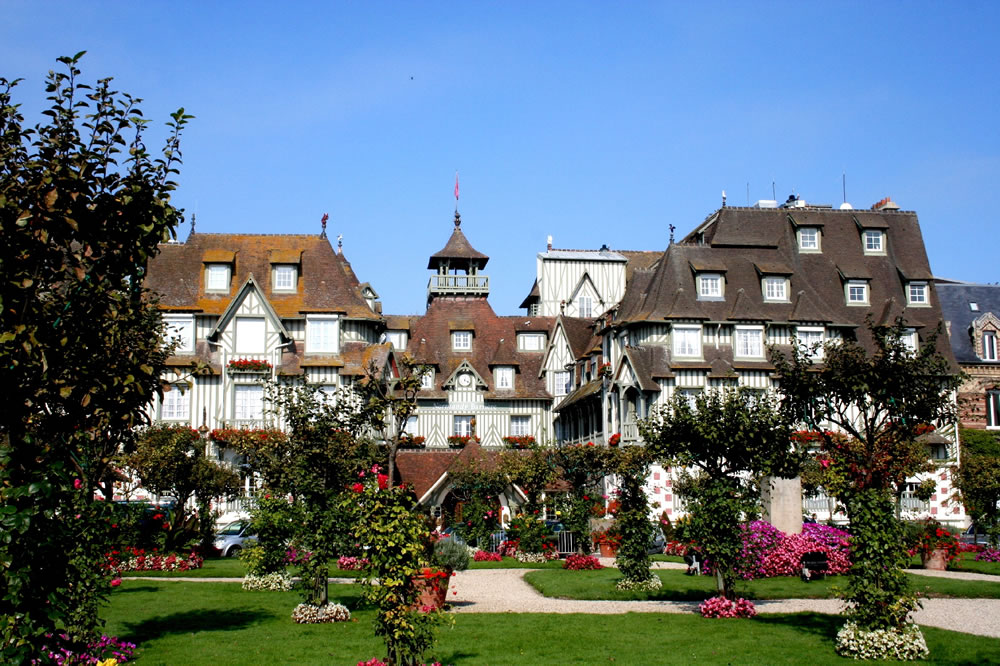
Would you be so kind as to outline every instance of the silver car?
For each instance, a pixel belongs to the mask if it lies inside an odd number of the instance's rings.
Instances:
[[[223,557],[237,557],[245,546],[255,542],[257,538],[250,523],[246,521],[234,521],[221,529],[215,536],[214,546],[218,549]]]

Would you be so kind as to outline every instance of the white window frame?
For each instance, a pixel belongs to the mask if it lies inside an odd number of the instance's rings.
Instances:
[[[474,416],[470,415],[455,415],[453,418],[453,436],[463,436],[461,437],[471,436],[472,432],[472,425],[471,423]]]
[[[927,282],[910,282],[907,286],[907,301],[910,306],[929,306],[929,290]]]
[[[1000,391],[996,390],[988,390],[985,395],[986,403],[986,417],[987,429],[995,430],[1000,429]]]
[[[734,333],[733,348],[734,358],[761,360],[765,357],[764,331],[762,326],[736,326]]]
[[[339,353],[340,333],[340,318],[336,315],[306,315],[306,336],[305,353],[310,354],[332,354]]]
[[[779,276],[767,276],[762,279],[762,295],[764,301],[773,302],[788,302],[788,282],[787,278]]]
[[[821,230],[817,227],[802,227],[797,230],[797,235],[798,247],[801,252],[821,252]]]
[[[557,397],[568,395],[570,387],[571,378],[571,374],[569,371],[561,370],[552,372],[553,380],[553,395]]]
[[[847,306],[864,306],[869,304],[869,286],[867,281],[861,280],[848,280],[845,284],[845,298]],[[859,287],[864,300],[852,299],[852,289],[858,289]]]
[[[169,421],[179,421],[190,422],[190,407],[191,387],[186,384],[169,384],[170,390],[163,393],[160,406],[160,420]]]
[[[265,317],[235,317],[234,328],[235,337],[234,350],[237,355],[248,354],[263,354],[266,350],[266,342],[267,326]]]
[[[991,330],[982,332],[982,351],[981,358],[984,360],[993,361],[997,361],[997,333]]]
[[[885,244],[885,234],[882,230],[866,229],[863,233],[863,246],[864,254],[882,255],[886,253]]]
[[[195,326],[194,315],[164,315],[163,320],[166,327],[166,337],[168,341],[179,339],[178,343],[174,350],[175,354],[195,353]]]
[[[796,337],[799,346],[808,357],[813,360],[823,359],[824,349],[823,345],[825,341],[824,328],[820,327],[796,327]],[[813,345],[818,342],[819,344],[814,350]]]
[[[673,356],[680,358],[702,358],[702,327],[699,325],[674,325],[671,332]]]
[[[421,383],[420,385],[421,389],[433,390],[434,386],[434,381],[435,373],[433,369],[427,369],[421,376]]]
[[[323,384],[318,387],[318,399],[323,404],[332,406],[336,405],[339,388],[336,384]]]
[[[721,299],[724,295],[724,276],[719,273],[698,273],[698,295],[699,299]]]
[[[696,410],[697,396],[702,393],[702,389],[682,388],[678,388],[674,390],[684,398],[692,410]]]
[[[577,298],[577,316],[583,318],[589,318],[593,317],[593,300],[590,296],[582,295]]]
[[[408,332],[401,330],[386,331],[386,340],[394,349],[405,350],[408,336]]]
[[[407,419],[406,423],[404,427],[404,432],[412,437],[416,435],[418,431],[419,419],[417,415],[410,415]]]
[[[293,264],[275,264],[272,268],[272,291],[281,292],[293,292],[297,290],[297,284],[298,272],[297,267]]]
[[[212,263],[206,264],[205,271],[205,289],[209,292],[229,292],[231,284],[231,265],[223,263]]]
[[[546,337],[545,333],[532,332],[528,333],[516,333],[518,351],[544,351],[546,341]]]
[[[455,351],[470,351],[472,348],[472,339],[473,335],[471,331],[452,331],[451,335],[452,341],[452,349]]]
[[[515,370],[513,366],[499,366],[494,369],[495,379],[495,386],[497,390],[514,390],[515,374]]]
[[[256,384],[238,384],[233,386],[233,418],[237,421],[262,421],[264,409],[263,386]],[[248,400],[252,396],[254,400]]]
[[[529,436],[531,433],[531,417],[527,415],[510,415],[510,435],[517,437]]]
[[[915,354],[919,348],[919,341],[916,329],[908,328],[903,330],[900,337],[901,341],[905,346],[910,354]]]

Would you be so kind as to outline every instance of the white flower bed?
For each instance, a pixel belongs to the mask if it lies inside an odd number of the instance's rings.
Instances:
[[[655,591],[661,589],[662,585],[662,581],[659,576],[652,574],[648,580],[639,581],[628,579],[621,579],[616,585],[616,589],[624,591],[626,590]]]
[[[515,552],[515,559],[520,562],[525,563],[538,563],[547,562],[549,559],[544,553],[528,553],[520,551]]]
[[[348,621],[351,617],[350,611],[343,605],[336,603],[332,603],[317,607],[313,605],[304,603],[299,605],[293,610],[292,617],[296,623],[327,623]]]
[[[243,590],[260,590],[287,591],[292,589],[293,583],[286,573],[278,572],[259,576],[249,574],[245,575],[242,585]]]
[[[838,633],[836,641],[836,650],[840,655],[856,659],[901,660],[915,660],[926,658],[929,653],[925,640],[918,626],[914,624],[908,624],[900,629],[865,631],[852,622],[848,622]]]

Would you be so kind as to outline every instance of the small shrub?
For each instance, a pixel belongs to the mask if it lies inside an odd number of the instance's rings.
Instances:
[[[839,655],[856,659],[903,660],[914,660],[926,658],[929,653],[924,637],[917,626],[911,623],[899,628],[882,629],[866,631],[853,622],[847,622],[837,635],[835,648]]]
[[[575,570],[596,570],[604,568],[596,557],[577,554],[572,554],[566,557],[563,567],[564,569]]]
[[[309,623],[322,623],[345,622],[351,619],[350,611],[343,604],[331,603],[320,606],[316,606],[309,604],[301,603],[293,609],[292,617],[295,622],[300,624]]]
[[[338,560],[338,568],[342,570],[362,570],[368,568],[369,562],[367,558],[362,558],[351,556],[341,556]]]
[[[444,568],[454,571],[464,570],[468,568],[470,559],[468,550],[466,546],[458,543],[453,539],[444,539],[437,541],[434,545],[434,550],[433,561],[435,565]]]
[[[708,599],[698,606],[702,616],[708,618],[747,618],[754,617],[757,613],[755,606],[751,601],[741,598],[734,600],[730,600],[720,596]]]

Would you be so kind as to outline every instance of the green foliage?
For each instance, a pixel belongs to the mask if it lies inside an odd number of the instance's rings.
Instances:
[[[974,524],[982,528],[989,537],[991,544],[996,547],[1000,538],[1000,456],[986,455],[968,455],[954,472],[954,482],[963,503]]]
[[[767,476],[790,477],[798,472],[802,454],[793,448],[788,426],[770,397],[745,389],[718,391],[708,391],[698,395],[693,406],[678,392],[664,408],[655,411],[650,418],[640,424],[642,434],[652,455],[672,466],[695,468],[695,473],[681,479],[676,491],[687,499],[690,522],[684,526],[684,536],[697,542],[716,569],[719,593],[729,599],[735,598],[736,568],[742,543],[738,524],[760,513],[760,480]]]
[[[269,493],[263,492],[256,497],[251,513],[251,522],[253,526],[253,532],[257,537],[257,543],[247,547],[241,556],[247,564],[247,573],[260,576],[284,571],[287,543],[292,539],[297,527],[303,521],[298,511],[301,507],[291,504],[283,497],[273,496]]]
[[[533,513],[541,508],[541,496],[545,489],[557,476],[556,462],[549,449],[537,446],[531,446],[524,450],[508,450],[501,453],[498,466],[500,470],[510,482],[517,485],[526,494],[526,500],[523,508],[526,513]]]
[[[419,595],[414,579],[432,558],[431,537],[426,520],[420,513],[412,491],[399,487],[388,487],[369,474],[341,499],[341,510],[351,513],[358,540],[370,546],[366,554],[370,563],[366,579],[365,598],[378,608],[374,622],[375,633],[383,638],[387,649],[389,662],[397,666],[412,666],[434,646],[435,628],[442,618],[441,611],[424,612],[415,608]]]
[[[535,510],[532,514],[520,513],[511,518],[507,531],[507,539],[518,542],[518,549],[524,553],[544,553],[547,547],[551,549],[554,545],[555,538]]]
[[[647,497],[642,487],[652,459],[647,449],[635,446],[628,446],[612,450],[612,470],[620,480],[618,495],[620,506],[616,516],[615,527],[622,540],[617,553],[617,566],[626,581],[641,582],[649,580],[653,575],[650,571],[651,560],[647,551],[652,535],[652,525],[649,520],[649,509]]]
[[[984,430],[966,429],[964,428],[959,430],[959,436],[962,448],[962,457],[971,456],[987,456],[1000,457],[1000,440],[994,432]]]
[[[147,123],[134,97],[115,91],[107,78],[91,86],[78,82],[80,54],[58,59],[65,71],[49,73],[46,87],[49,103],[42,123],[29,130],[12,95],[18,82],[0,78],[0,275],[0,400],[4,406],[0,424],[0,662],[21,663],[40,657],[44,634],[64,631],[79,645],[96,634],[99,622],[96,606],[108,588],[99,563],[109,544],[109,507],[94,505],[93,490],[100,484],[110,498],[109,472],[115,452],[133,438],[133,429],[144,422],[144,407],[157,392],[169,350],[162,345],[163,322],[142,284],[147,262],[182,220],[182,214],[169,203],[180,158],[179,135],[189,117],[180,110],[173,114],[163,155],[155,157],[146,151],[142,134]]]
[[[559,477],[568,484],[569,489],[557,503],[564,526],[577,534],[577,546],[583,552],[589,554],[592,548],[590,521],[598,507],[603,508],[600,487],[609,468],[610,449],[589,444],[565,446],[552,450],[550,456],[559,473]]]
[[[511,485],[504,470],[489,465],[478,459],[472,459],[463,465],[457,465],[448,472],[453,485],[452,494],[463,503],[461,518],[456,516],[456,529],[469,544],[477,543],[481,546],[489,543],[489,537],[500,529],[500,507],[499,496]]]
[[[903,343],[904,324],[901,320],[891,327],[875,327],[869,318],[864,343],[850,340],[825,346],[822,366],[816,366],[808,353],[794,347],[790,358],[772,350],[772,360],[781,376],[782,412],[789,421],[807,426],[821,443],[820,461],[826,475],[824,486],[846,507],[851,526],[851,582],[847,590],[848,614],[864,629],[901,627],[917,604],[901,569],[907,560],[902,551],[902,529],[895,517],[894,498],[907,478],[928,469],[928,451],[916,438],[933,424],[954,422],[956,408],[951,396],[961,380],[952,374],[948,361],[937,351],[936,335],[932,335],[915,354]],[[819,428],[830,424],[836,431]]]
[[[469,567],[470,559],[468,547],[451,538],[438,540],[434,545],[433,552],[433,564],[438,567],[451,571],[458,571],[465,570]]]

